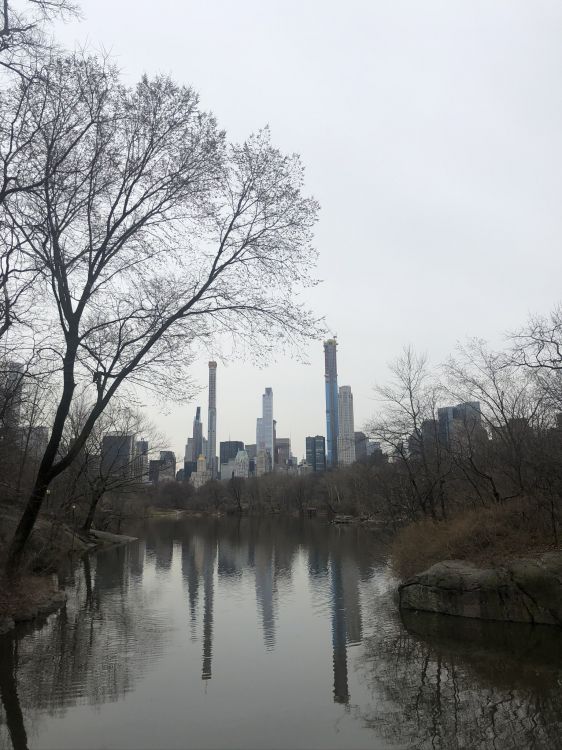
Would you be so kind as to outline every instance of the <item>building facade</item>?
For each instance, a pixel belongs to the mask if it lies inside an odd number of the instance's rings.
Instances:
[[[208,362],[209,372],[209,385],[208,408],[208,444],[207,448],[208,468],[214,478],[217,474],[216,437],[216,421],[217,417],[216,398],[216,387],[217,365],[215,361]]]
[[[311,471],[318,472],[326,471],[326,442],[324,436],[317,435],[306,437],[306,462],[307,466],[311,467]]]
[[[291,443],[290,438],[275,438],[275,466],[282,468],[289,466],[291,462]]]
[[[364,432],[359,431],[354,432],[355,450],[355,457],[357,461],[365,461],[368,455],[367,452],[367,445],[368,441],[367,437]]]
[[[174,451],[160,451],[160,460],[162,465],[160,471],[160,480],[164,477],[171,479],[175,479],[176,473],[176,457]]]
[[[337,362],[337,340],[334,338],[324,342],[325,367],[325,388],[326,410],[326,429],[327,467],[332,468],[338,466],[338,440],[339,426],[338,403]]]
[[[244,443],[241,441],[224,441],[220,443],[220,461],[221,465],[227,463],[231,460],[236,458],[237,452],[244,449]]]
[[[237,454],[234,464],[234,476],[241,478],[248,478],[249,474],[249,459],[246,450],[240,450]]]
[[[479,402],[466,402],[451,406],[442,407],[438,409],[437,432],[439,443],[447,448],[451,448],[454,443],[488,439],[482,423],[481,407]]]
[[[149,460],[148,456],[149,448],[149,442],[141,439],[135,443],[135,449],[134,470],[135,478],[139,481],[148,481],[148,476]]]
[[[130,434],[114,433],[103,435],[102,441],[101,462],[101,471],[104,476],[113,476],[126,477],[133,476],[134,470],[134,452],[135,436]]]
[[[190,481],[197,490],[199,488],[207,482],[213,478],[210,471],[207,467],[207,460],[205,456],[201,454],[197,460],[197,467],[196,472],[192,473],[190,477]]]
[[[256,426],[256,446],[257,454],[264,449],[269,455],[271,464],[273,463],[275,455],[275,444],[273,410],[273,393],[272,388],[266,387],[264,394],[262,396],[262,416],[257,419]]]
[[[350,386],[340,386],[338,394],[338,421],[339,425],[338,442],[338,465],[350,465],[356,460],[355,451],[354,417],[353,410],[353,397]]]

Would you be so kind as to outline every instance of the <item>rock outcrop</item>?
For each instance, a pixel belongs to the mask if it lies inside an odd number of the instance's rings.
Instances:
[[[562,552],[550,552],[533,559],[521,559],[502,566],[484,569],[463,561],[447,561],[439,563],[403,583],[399,588],[400,609],[417,610],[488,620],[562,625]]]

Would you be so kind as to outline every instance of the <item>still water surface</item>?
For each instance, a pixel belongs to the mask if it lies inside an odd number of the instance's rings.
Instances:
[[[0,748],[396,748],[562,748],[562,662],[560,630],[511,626],[418,615],[401,620],[391,594],[395,584],[385,562],[384,546],[371,532],[355,527],[337,528],[320,522],[283,519],[193,519],[150,523],[137,543],[97,554],[81,562],[67,582],[68,606],[40,627],[32,626],[0,639]]]

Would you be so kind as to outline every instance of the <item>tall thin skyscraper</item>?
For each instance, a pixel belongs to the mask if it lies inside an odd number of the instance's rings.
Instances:
[[[338,443],[338,461],[340,465],[348,465],[353,463],[356,459],[355,450],[354,418],[353,409],[353,398],[350,386],[342,386],[339,388],[338,403],[338,420],[339,424]]]
[[[338,436],[339,432],[338,403],[337,364],[337,340],[334,338],[324,342],[325,364],[325,379],[327,446],[327,463],[328,467],[336,467],[338,463]]]
[[[217,363],[211,360],[208,365],[209,367],[209,385],[208,418],[208,467],[212,477],[216,477],[217,473],[216,460],[216,416],[217,412],[216,407],[216,381]]]
[[[197,405],[195,418],[193,422],[193,461],[196,461],[203,452],[203,440],[201,416],[201,407]]]
[[[262,417],[257,419],[256,430],[256,440],[257,450],[264,450],[269,452],[272,463],[274,459],[274,444],[273,393],[272,388],[267,387],[262,397]]]

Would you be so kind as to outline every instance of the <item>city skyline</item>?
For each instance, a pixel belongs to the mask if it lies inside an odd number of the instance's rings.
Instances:
[[[195,418],[192,423],[201,423],[203,443],[210,450],[210,441],[204,436],[209,434],[209,424],[205,424],[197,413],[202,414],[203,408],[199,405],[213,402],[214,426],[217,447],[215,453],[220,468],[219,444],[237,440],[247,445],[255,444],[259,447],[259,434],[262,434],[262,443],[267,442],[266,450],[270,450],[272,461],[275,460],[273,444],[274,425],[277,425],[276,433],[278,437],[286,435],[290,441],[292,454],[300,460],[306,458],[306,437],[310,435],[323,435],[326,439],[326,456],[328,447],[326,417],[326,379],[321,370],[316,373],[316,386],[317,392],[313,397],[315,411],[323,411],[322,420],[311,421],[312,425],[302,421],[297,423],[294,430],[283,421],[284,404],[295,401],[295,392],[285,393],[282,385],[277,390],[268,384],[261,387],[261,414],[259,408],[255,406],[255,414],[251,411],[253,404],[259,404],[258,398],[251,393],[245,393],[243,400],[237,393],[237,416],[244,427],[238,426],[236,419],[228,425],[222,425],[222,414],[230,414],[228,409],[221,409],[221,385],[223,391],[227,391],[224,396],[227,406],[230,402],[228,391],[228,365],[222,366],[213,361],[214,368],[210,371],[208,388],[201,385],[196,397],[188,404],[181,406],[178,411],[186,412],[186,420],[192,419],[191,413],[195,410]],[[338,417],[340,395],[338,391],[336,372],[335,412]],[[317,342],[320,350],[324,349],[323,360],[325,368],[325,347],[335,339],[330,339],[325,342]],[[266,441],[263,421],[266,416],[269,424],[267,441]],[[273,395],[282,405],[273,410]],[[181,443],[185,447],[190,436],[187,432]],[[335,437],[337,454],[338,431],[336,419],[336,428]],[[355,412],[352,395],[352,426]],[[248,425],[253,419],[254,425],[253,434]],[[177,424],[177,414],[170,418]],[[221,375],[217,380],[217,370],[221,370]],[[160,417],[166,422],[167,414]],[[214,391],[211,396],[210,390],[214,385]],[[368,419],[369,415],[365,415],[364,420]],[[170,446],[177,444],[171,441]],[[303,369],[311,369],[303,365]],[[344,390],[350,387],[344,385]],[[281,418],[277,417],[281,411]]]
[[[81,4],[86,20],[60,25],[60,39],[71,47],[94,43],[116,52],[127,83],[147,72],[172,71],[178,82],[193,85],[232,139],[239,141],[268,122],[275,142],[285,153],[300,152],[306,167],[306,188],[322,206],[314,244],[320,253],[316,276],[323,282],[308,291],[303,302],[312,305],[341,343],[339,380],[353,387],[356,430],[360,430],[378,407],[371,388],[388,380],[387,366],[409,342],[436,364],[444,361],[468,335],[488,339],[493,347],[502,345],[506,333],[524,325],[529,313],[546,313],[559,299],[561,218],[557,207],[562,154],[558,133],[562,107],[552,93],[560,50],[558,34],[562,8],[550,4],[530,13],[527,4],[516,0],[508,6],[437,4],[409,8],[387,1],[370,4],[353,2],[344,10],[334,3],[266,5],[250,0],[237,4],[164,4],[160,10],[160,41],[154,40],[151,8],[135,6],[136,34],[129,34],[129,7],[87,0]],[[307,434],[325,434],[324,398],[317,391],[317,374],[322,365],[321,341],[313,341],[303,349],[308,366],[275,349],[276,359],[260,370],[242,346],[238,360],[229,360],[227,343],[200,353],[190,372],[196,383],[207,385],[206,360],[216,359],[222,374],[216,387],[219,413],[217,440],[250,439],[255,429],[255,400],[267,385],[273,388],[281,433],[291,436],[294,453],[300,455]],[[163,416],[151,396],[146,410],[168,435],[171,449],[180,452],[195,403],[207,403],[203,392],[189,404],[164,404],[173,413]],[[241,81],[229,62],[234,54],[254,73]],[[334,112],[333,85],[346,91],[345,106]],[[349,122],[365,126],[365,138],[349,139]],[[531,248],[540,273],[530,279],[526,261]],[[184,28],[198,28],[198,33],[186,48]],[[146,44],[156,45],[147,60]],[[218,53],[209,60],[211,43]]]

